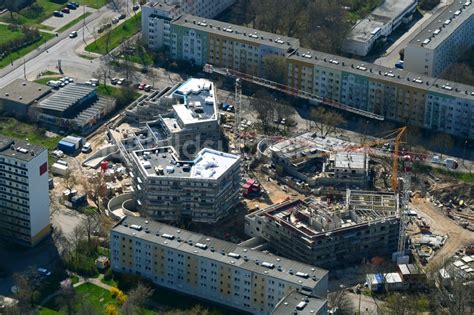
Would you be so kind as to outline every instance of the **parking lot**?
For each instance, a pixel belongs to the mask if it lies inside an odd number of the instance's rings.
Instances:
[[[70,10],[70,13],[63,13],[63,17],[60,17],[52,16],[41,23],[44,25],[54,28],[55,30],[59,29],[65,25],[78,18],[86,12],[90,12],[92,13],[96,11],[95,9],[85,6],[81,6],[74,10]]]

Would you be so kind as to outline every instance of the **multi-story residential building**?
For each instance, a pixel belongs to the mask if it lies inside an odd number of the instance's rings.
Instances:
[[[365,259],[375,256],[389,255],[396,252],[399,239],[399,204],[398,195],[391,193],[347,190],[345,204],[338,204],[333,200],[329,203],[309,199],[301,200],[286,201],[247,215],[245,225],[246,234],[263,238],[268,241],[270,248],[278,254],[293,259],[325,268],[334,268],[348,264],[360,262]]]
[[[125,217],[110,231],[111,268],[116,272],[137,274],[160,286],[227,306],[228,307],[255,314],[270,314],[275,309],[279,309],[279,303],[283,298],[289,301],[300,291],[306,299],[313,295],[322,297],[317,304],[314,300],[299,305],[306,310],[313,309],[314,314],[326,314],[326,304],[324,300],[327,293],[328,271],[313,266],[257,251],[231,243],[177,228],[158,222],[135,217]]]
[[[171,22],[170,27],[171,42],[168,47],[173,58],[179,60],[187,60],[197,65],[211,64],[217,67],[230,68],[239,71],[262,76],[264,67],[264,57],[270,54],[282,56],[286,59],[287,72],[285,80],[288,85],[326,100],[333,101],[383,116],[389,120],[442,132],[465,138],[474,138],[474,96],[474,87],[442,80],[427,76],[332,55],[299,47],[298,40],[212,20],[206,20],[194,16],[184,15]]]
[[[356,24],[343,42],[342,49],[344,52],[360,56],[366,56],[370,51],[377,40],[384,39],[394,31],[399,26],[403,23],[407,23],[412,20],[412,16],[416,9],[418,0],[386,0],[367,16]]]
[[[240,180],[240,157],[238,156],[206,148],[200,151],[193,160],[180,160],[172,147],[161,147],[159,148],[135,151],[131,152],[133,162],[134,188],[139,211],[145,215],[158,220],[169,221],[190,220],[194,222],[215,223],[229,214],[239,202]]]
[[[474,43],[474,5],[471,0],[464,0],[462,1],[455,1],[444,9],[442,13],[428,25],[424,27],[416,37],[411,40],[405,49],[404,58],[404,68],[408,71],[431,76],[437,77],[451,64],[461,57]]]
[[[170,21],[183,14],[189,14],[205,18],[213,18],[235,3],[235,0],[153,0],[142,7],[142,32],[144,41],[148,44],[150,48],[155,49],[165,46],[168,47],[170,38]]]
[[[203,79],[191,79],[161,95],[152,95],[148,98],[138,101],[127,108],[126,113],[128,119],[145,125],[142,131],[135,135],[131,135],[122,141],[123,147],[140,149],[170,145],[174,147],[181,158],[192,159],[197,152],[203,148],[221,149],[221,141],[220,118],[218,107],[217,93],[214,85],[211,81]],[[160,114],[158,113],[171,109],[171,112]]]
[[[257,74],[262,74],[265,56],[270,55],[278,55],[284,58],[292,47],[299,47],[299,40],[297,39],[260,31],[245,27],[234,25],[214,20],[206,20],[190,15],[184,15],[171,22],[171,42],[169,48],[172,58],[179,60],[186,60],[198,65],[202,65],[210,63],[216,66],[226,67],[248,73]]]
[[[48,175],[48,160],[47,149],[41,146],[32,144],[23,140],[0,137],[0,237],[27,246],[34,246],[50,234]]]

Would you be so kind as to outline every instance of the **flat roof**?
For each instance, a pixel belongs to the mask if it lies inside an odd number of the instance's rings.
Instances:
[[[348,190],[348,195],[345,197],[350,201],[345,203],[329,203],[310,198],[303,200],[299,199],[286,201],[247,215],[249,219],[256,217],[265,217],[292,231],[296,231],[309,241],[314,238],[327,236],[327,233],[336,233],[352,227],[398,218],[398,203],[394,200],[399,197],[392,193],[370,191],[363,191],[357,192],[356,198],[359,203],[353,204],[354,197],[350,196],[352,191]]]
[[[40,99],[50,92],[52,90],[48,87],[37,83],[24,80],[20,79],[16,79],[4,87],[0,89],[0,99],[13,101],[27,105],[31,104],[35,101]]]
[[[46,99],[39,103],[38,108],[43,109],[61,112],[63,112],[94,91],[96,89],[93,87],[88,85],[82,84],[71,83],[62,88]]]
[[[221,262],[229,265],[277,279],[293,283],[297,285],[312,288],[316,287],[320,280],[328,275],[328,271],[320,268],[288,259],[243,247],[236,244],[178,228],[155,221],[143,218],[126,216],[125,218],[115,225],[111,231],[113,233],[118,233],[141,239],[190,254]],[[131,228],[132,224],[138,225],[143,228],[139,230]],[[197,243],[201,244],[206,246],[196,247]],[[164,235],[173,237],[164,237]]]
[[[210,80],[191,78],[178,87],[171,96],[182,101],[182,104],[173,105],[173,109],[175,113],[184,124],[189,124],[198,122],[202,120],[217,119],[217,104],[214,85]]]
[[[408,9],[409,9],[417,4],[417,0],[385,0],[383,4],[374,9],[368,16],[358,22],[352,29],[347,38],[353,40],[364,42],[368,41],[371,38],[376,35],[377,31],[386,24],[406,14]]]
[[[215,20],[207,19],[191,15],[182,15],[182,16],[173,21],[172,24],[206,32],[232,38],[242,42],[250,42],[259,45],[263,45],[285,50],[285,51],[289,48],[298,48],[300,44],[299,39],[275,34],[237,25]]]
[[[190,161],[185,161],[179,160],[176,151],[170,146],[151,149],[132,151],[135,159],[142,171],[149,176],[175,177],[190,178],[217,179],[240,160],[239,156],[207,148],[202,149],[197,155],[195,159]]]
[[[41,145],[33,144],[25,140],[0,136],[0,156],[2,156],[22,160],[27,162],[33,160],[37,155],[47,149]]]
[[[306,63],[311,67],[317,66],[366,77],[376,80],[406,86],[410,88],[418,88],[430,92],[434,92],[467,99],[474,100],[474,87],[460,83],[438,79],[433,77],[426,76],[394,68],[390,68],[362,61],[329,54],[313,50],[302,48],[288,56],[289,61],[293,60],[299,63]],[[446,83],[451,87],[449,89],[445,89]]]
[[[316,157],[325,156],[331,151],[348,149],[356,144],[351,142],[328,136],[321,137],[312,132],[308,132],[279,142],[270,147],[271,151],[280,153],[292,163],[297,164]]]
[[[455,29],[459,27],[472,17],[474,13],[474,5],[471,0],[463,0],[461,1],[455,1],[444,9],[435,20],[426,26],[410,41],[408,45],[411,45],[423,47],[430,49],[434,49],[448,37],[454,33]]]
[[[368,159],[366,153],[344,152],[340,152],[333,155],[334,161],[334,166],[337,168],[348,168],[357,170],[358,169],[362,169],[364,170],[368,168]]]
[[[304,315],[312,315],[317,314],[321,309],[325,307],[327,300],[320,297],[314,296],[307,293],[303,290],[293,290],[279,302],[271,313],[271,315],[289,315],[293,314]]]

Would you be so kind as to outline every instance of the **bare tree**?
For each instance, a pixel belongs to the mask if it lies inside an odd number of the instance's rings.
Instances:
[[[77,182],[77,178],[70,169],[68,169],[63,177],[63,181],[64,185],[67,189],[71,190],[76,186]]]
[[[92,242],[91,243],[93,234],[97,232],[100,226],[100,216],[99,212],[95,211],[94,209],[86,208],[84,211],[85,216],[82,220],[79,226],[82,231],[84,231],[87,237],[87,240],[89,248],[91,248]]]
[[[29,273],[17,273],[13,275],[16,288],[14,294],[15,299],[18,301],[18,309],[21,314],[32,314],[34,307],[34,303],[35,297],[38,293],[33,289],[33,285],[31,281]]]
[[[328,305],[329,309],[333,310],[332,314],[339,315],[349,315],[354,314],[354,307],[352,302],[345,289],[341,288],[341,289],[334,292],[328,294]]]
[[[274,111],[273,104],[274,106],[274,101],[269,93],[264,90],[259,90],[250,100],[250,104],[251,108],[256,111],[259,119],[262,125],[263,130],[267,130],[273,117]]]
[[[128,300],[122,305],[122,314],[127,315],[132,315],[136,314],[141,315],[146,313],[145,307],[148,299],[154,294],[154,290],[140,282],[134,289],[130,290],[127,294]]]
[[[76,300],[75,291],[71,284],[70,286],[62,286],[59,292],[59,296],[56,300],[58,305],[62,305],[67,315],[71,315],[75,314],[75,310],[74,308]]]
[[[101,62],[98,68],[94,71],[93,76],[99,79],[99,81],[102,80],[105,87],[107,88],[107,78],[110,77],[110,66],[109,68],[110,57],[107,55],[103,57],[102,58]]]
[[[316,108],[311,110],[310,114],[310,118],[312,121],[313,130],[314,128],[320,135],[324,137],[335,132],[336,132],[337,128],[345,125],[346,121],[343,116],[333,111],[327,110],[321,107]]]
[[[103,206],[103,200],[106,196],[107,192],[106,181],[105,183],[104,173],[100,172],[91,177],[89,177],[86,183],[86,189],[88,197],[90,198],[96,207],[98,212],[101,213]]]

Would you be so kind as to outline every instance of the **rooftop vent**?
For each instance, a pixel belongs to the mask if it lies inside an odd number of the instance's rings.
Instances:
[[[300,302],[296,305],[296,309],[300,311],[304,309],[306,307],[307,303],[306,301],[302,301]]]
[[[266,262],[262,262],[261,264],[262,266],[267,268],[272,269],[274,268],[274,264]]]
[[[133,224],[131,225],[130,226],[131,229],[136,229],[134,230],[140,231],[142,230],[142,226],[140,225]]]
[[[238,259],[240,258],[240,255],[236,253],[231,252],[227,254],[229,255],[227,256]]]
[[[173,240],[174,239],[174,235],[164,233],[163,235],[162,233],[162,237],[166,238],[170,240]]]
[[[296,273],[295,275],[299,277],[306,278],[307,278],[310,276],[306,273],[300,272],[296,272]]]
[[[196,247],[197,247],[204,250],[207,249],[207,245],[205,244],[200,243],[196,243],[195,246]]]

